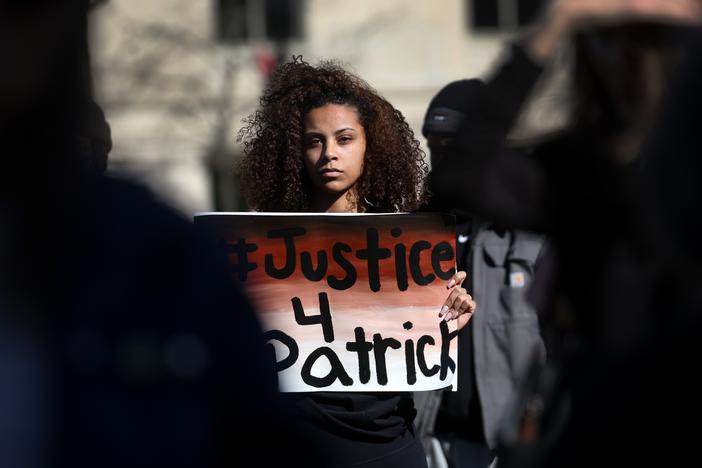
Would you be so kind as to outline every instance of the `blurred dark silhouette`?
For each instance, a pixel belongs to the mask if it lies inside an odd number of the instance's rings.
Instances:
[[[0,467],[234,466],[245,457],[255,457],[258,465],[311,466],[314,459],[291,430],[276,394],[275,377],[250,305],[230,281],[225,253],[139,186],[102,176],[111,142],[105,117],[92,98],[86,35],[86,0],[31,0],[20,2],[1,0],[0,5],[0,205],[0,409]],[[276,446],[276,450],[254,450],[264,442]]]
[[[638,244],[638,212],[641,177],[647,158],[638,156],[643,142],[654,123],[666,84],[683,54],[682,42],[691,30],[686,27],[646,23],[592,29],[576,36],[576,120],[574,126],[546,142],[519,152],[507,150],[506,137],[521,107],[540,74],[540,70],[520,45],[513,46],[513,56],[489,82],[465,81],[463,99],[456,101],[468,117],[461,128],[452,153],[437,164],[432,174],[432,189],[440,203],[447,200],[473,212],[492,217],[505,225],[545,232],[554,238],[559,268],[552,275],[552,293],[539,295],[550,299],[539,308],[547,312],[550,325],[566,327],[554,334],[559,337],[550,347],[577,347],[573,339],[585,339],[590,346],[626,347],[652,330],[639,313],[625,318],[623,310],[640,310],[639,295],[614,293],[615,288],[638,288],[635,276],[646,270],[645,247]],[[612,55],[629,59],[625,74],[617,68],[607,68],[607,63],[619,63]],[[622,275],[611,263],[632,261],[632,271]],[[641,36],[650,37],[645,43],[636,40]],[[640,67],[649,67],[650,73],[642,71]]]
[[[446,458],[451,467],[489,467],[494,459],[500,423],[522,379],[534,362],[544,363],[545,353],[536,312],[527,299],[527,292],[531,286],[545,249],[544,237],[504,226],[456,207],[452,200],[430,200],[427,210],[451,212],[456,216],[457,230],[456,257],[459,270],[468,272],[466,287],[479,305],[479,313],[459,332],[458,365],[458,388],[456,392],[441,392],[417,395],[418,407],[422,407],[418,416],[425,441],[434,437],[440,441],[443,453],[435,453],[432,446],[424,447],[436,460]],[[464,80],[448,84],[432,100],[426,114],[422,131],[428,142],[432,165],[436,166],[454,150],[458,130],[467,118],[459,104],[474,92],[481,92],[477,81]]]
[[[695,29],[688,24],[644,18],[629,19],[616,17],[620,20],[591,25],[574,36],[576,110],[574,127],[519,154],[507,149],[506,136],[514,121],[494,119],[495,115],[516,116],[540,73],[533,50],[518,43],[511,52],[519,57],[504,64],[510,71],[484,83],[476,81],[460,103],[468,118],[460,128],[455,151],[434,167],[431,190],[441,198],[511,226],[531,229],[548,234],[555,244],[554,269],[536,281],[542,322],[547,331],[550,366],[532,373],[505,424],[498,466],[560,466],[629,465],[646,462],[675,463],[694,455],[690,435],[684,428],[687,416],[699,415],[700,402],[693,392],[691,360],[698,335],[696,312],[700,306],[689,298],[699,291],[699,275],[685,260],[694,250],[678,252],[683,236],[681,226],[694,226],[693,209],[680,216],[669,216],[695,204],[696,163],[690,164],[689,155],[700,148],[697,141],[677,135],[692,128],[682,107],[662,121],[663,134],[651,148],[645,144],[659,118],[662,103],[678,65],[694,55],[684,46]],[[646,174],[665,175],[666,191],[658,192]],[[687,156],[670,159],[674,149]],[[665,216],[653,215],[660,205]]]
[[[641,172],[640,183],[631,196],[637,202],[629,207],[633,227],[629,244],[642,246],[637,261],[620,256],[607,264],[610,286],[608,300],[621,308],[610,312],[631,317],[632,325],[643,331],[642,338],[623,351],[613,353],[606,349],[593,347],[580,352],[556,373],[553,367],[533,378],[515,412],[509,448],[504,452],[501,466],[520,467],[675,465],[686,464],[697,456],[698,437],[695,426],[702,416],[701,384],[694,374],[702,335],[702,276],[699,271],[700,251],[697,241],[700,232],[699,209],[702,198],[700,191],[702,142],[699,135],[702,101],[699,85],[702,74],[702,34],[698,30],[684,51],[688,58],[677,76],[669,84],[669,95],[640,155],[646,162]],[[623,337],[631,332],[621,325],[618,330]],[[629,283],[629,288],[614,287]]]

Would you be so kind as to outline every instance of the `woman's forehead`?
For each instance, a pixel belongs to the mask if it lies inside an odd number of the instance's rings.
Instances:
[[[343,126],[354,128],[361,127],[358,111],[355,106],[344,104],[334,104],[330,103],[310,110],[305,116],[304,121],[306,127],[310,128],[312,127],[321,129]]]

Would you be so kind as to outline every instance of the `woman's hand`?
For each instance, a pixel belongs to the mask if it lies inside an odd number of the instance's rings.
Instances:
[[[446,321],[457,319],[457,325],[459,330],[463,328],[471,319],[476,309],[476,304],[473,299],[461,285],[467,276],[467,272],[461,271],[456,273],[448,283],[447,288],[451,291],[440,312],[439,317]]]

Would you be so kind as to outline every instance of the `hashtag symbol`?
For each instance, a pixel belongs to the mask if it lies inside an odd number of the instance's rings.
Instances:
[[[238,279],[241,281],[246,281],[249,272],[254,270],[257,268],[257,264],[249,261],[248,254],[256,251],[258,248],[256,244],[248,243],[244,239],[240,239],[235,243],[227,243],[228,254],[237,256],[237,262],[230,262],[230,270],[232,274],[238,274]]]

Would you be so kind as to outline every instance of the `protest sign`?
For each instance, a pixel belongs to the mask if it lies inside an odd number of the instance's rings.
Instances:
[[[456,369],[457,349],[455,322],[445,322],[437,316],[449,293],[446,285],[455,272],[455,222],[452,216],[432,213],[410,214],[201,213],[195,216],[196,224],[211,230],[226,249],[233,278],[239,282],[256,307],[268,341],[274,347],[281,390],[289,392],[324,391],[417,391],[450,387]]]

